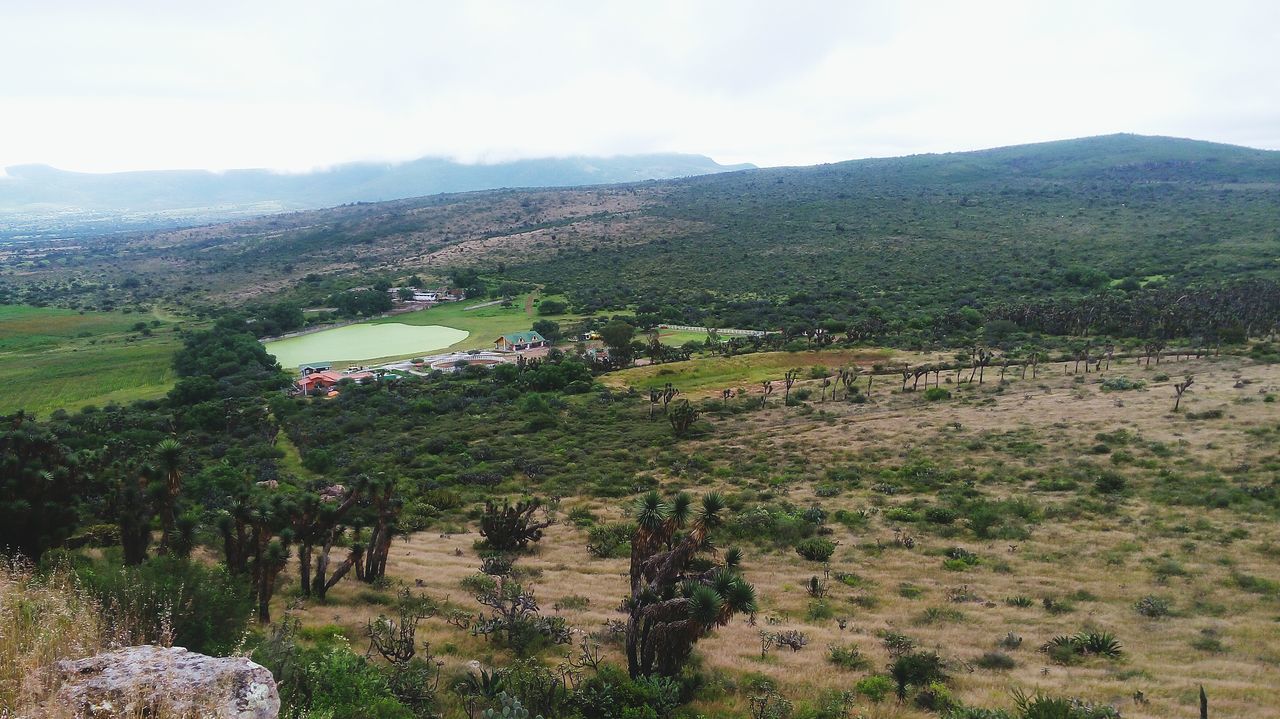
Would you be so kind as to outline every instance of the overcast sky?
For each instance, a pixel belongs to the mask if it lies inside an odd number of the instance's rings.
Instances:
[[[1124,131],[1183,136],[1280,150],[1280,2],[1030,2],[700,2],[696,0],[626,2],[427,2],[224,0],[205,2],[98,0],[0,0],[0,166],[37,162],[75,170],[264,167],[298,170],[352,160],[401,160],[431,154],[477,162],[550,155],[676,151],[709,155],[722,162],[805,164],[862,157],[968,149]]]

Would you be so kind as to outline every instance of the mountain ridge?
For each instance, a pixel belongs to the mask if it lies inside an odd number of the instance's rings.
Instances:
[[[0,215],[13,225],[89,231],[114,219],[129,229],[198,224],[285,211],[319,209],[358,202],[376,202],[440,194],[508,188],[585,186],[664,179],[745,169],[751,165],[722,165],[703,155],[659,153],[603,157],[581,156],[530,159],[488,164],[465,164],[434,156],[396,163],[351,162],[307,173],[283,173],[265,169],[132,171],[116,173],[84,173],[61,170],[45,165],[19,165],[6,168],[6,177],[0,180]]]

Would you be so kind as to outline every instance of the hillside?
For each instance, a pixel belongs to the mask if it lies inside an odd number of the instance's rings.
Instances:
[[[927,336],[945,334],[967,307],[990,317],[1023,311],[1018,303],[1072,300],[1104,293],[1172,291],[1252,278],[1275,280],[1280,252],[1280,153],[1180,139],[1117,135],[963,153],[854,161],[811,167],[750,170],[659,182],[586,188],[490,191],[345,207],[165,233],[139,235],[124,243],[78,242],[13,256],[8,281],[65,299],[68,278],[79,278],[78,292],[98,294],[131,276],[141,281],[136,295],[218,303],[295,288],[306,275],[369,277],[444,272],[462,265],[562,290],[579,309],[612,310],[634,305],[666,322],[772,328],[834,320],[878,333],[886,327]]]
[[[40,165],[12,166],[0,173],[0,239],[14,235],[78,234],[194,224],[301,209],[507,187],[552,187],[602,184],[674,178],[740,169],[750,165],[723,166],[702,155],[652,154],[631,156],[546,158],[486,164],[467,164],[429,156],[403,163],[350,163],[304,173],[283,173],[259,168],[218,172],[198,170],[125,172],[99,174],[71,172]]]

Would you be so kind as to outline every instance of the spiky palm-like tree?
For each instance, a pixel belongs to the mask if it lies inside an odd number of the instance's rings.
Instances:
[[[755,588],[742,577],[740,570],[741,553],[732,549],[724,552],[721,563],[710,562],[706,569],[694,569],[693,560],[701,555],[715,555],[710,533],[720,525],[724,502],[717,493],[704,495],[695,513],[692,498],[682,492],[666,500],[654,491],[639,499],[635,507],[636,529],[633,537],[630,575],[631,586],[626,642],[629,674],[633,677],[656,675],[674,678],[687,660],[696,642],[715,628],[727,624],[735,614],[756,612]]]
[[[164,485],[160,498],[161,536],[159,554],[168,554],[176,517],[176,506],[182,483],[181,465],[183,449],[182,443],[173,438],[166,438],[155,446],[156,463],[164,478]]]

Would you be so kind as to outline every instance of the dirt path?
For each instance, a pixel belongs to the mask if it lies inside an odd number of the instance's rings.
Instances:
[[[527,316],[532,317],[534,313],[533,306],[534,298],[537,293],[536,291],[528,294],[525,299],[525,312]]]

